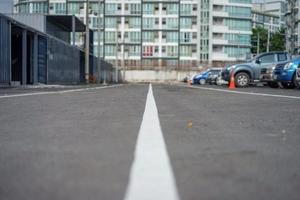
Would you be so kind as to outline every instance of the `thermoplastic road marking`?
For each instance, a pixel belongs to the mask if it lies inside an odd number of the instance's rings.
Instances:
[[[99,87],[83,88],[79,89],[65,90],[57,91],[41,92],[28,93],[22,94],[8,95],[4,95],[0,96],[0,99],[5,98],[22,97],[29,96],[42,95],[57,94],[61,94],[75,92],[85,91],[92,90],[102,89],[109,88],[118,87],[123,85],[113,85],[111,86],[103,86]]]
[[[260,93],[250,92],[236,91],[221,89],[211,88],[205,87],[189,86],[183,86],[185,87],[198,89],[205,90],[217,91],[231,93],[241,94],[245,94],[257,96],[275,97],[282,98],[296,99],[300,99],[300,97],[295,96],[279,95],[272,94]]]
[[[125,200],[179,200],[179,197],[173,173],[170,162],[159,121],[158,113],[153,93],[151,84],[150,84],[144,113],[136,145],[135,155],[130,174],[129,181],[125,197]]]

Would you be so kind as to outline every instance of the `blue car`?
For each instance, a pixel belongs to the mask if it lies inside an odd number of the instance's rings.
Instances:
[[[206,83],[208,77],[212,75],[216,75],[220,74],[221,70],[222,69],[209,69],[193,76],[192,79],[192,83],[194,84],[198,84],[202,85]]]
[[[284,88],[293,88],[298,87],[296,88],[300,89],[300,85],[298,80],[297,79],[297,70],[300,65],[300,56],[299,56],[297,57],[296,57],[289,62],[283,66],[284,65],[277,65],[274,70],[273,75],[274,80],[275,80]]]

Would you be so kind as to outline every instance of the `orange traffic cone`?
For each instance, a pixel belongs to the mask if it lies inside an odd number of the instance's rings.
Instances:
[[[235,82],[233,73],[232,72],[230,80],[229,89],[235,89],[236,87],[235,86]]]

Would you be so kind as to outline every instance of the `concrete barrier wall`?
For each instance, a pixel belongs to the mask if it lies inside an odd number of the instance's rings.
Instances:
[[[124,71],[120,72],[121,79],[126,81],[129,82],[164,82],[179,81],[183,81],[184,78],[188,75],[190,76],[200,72],[198,71],[181,71],[169,70],[165,71],[161,70],[128,70]]]

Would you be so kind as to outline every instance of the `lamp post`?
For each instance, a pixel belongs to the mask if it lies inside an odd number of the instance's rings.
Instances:
[[[89,30],[89,0],[86,0],[86,25],[85,29],[86,27],[85,34],[86,38],[85,47],[85,81],[88,85],[89,81],[89,55],[90,47],[89,49],[90,42],[89,33],[90,35]]]
[[[116,60],[115,64],[116,62],[115,71],[115,81],[117,84],[119,80],[118,75],[119,68],[118,63],[119,65],[118,60],[118,51],[119,47],[118,36],[119,29],[118,26],[118,22],[116,19],[116,38],[115,36],[116,40],[116,57],[115,62]]]
[[[97,64],[98,72],[98,83],[102,82],[101,81],[101,63],[100,56],[101,56],[100,52],[101,48],[100,44],[101,40],[100,38],[101,34],[100,33],[101,29],[101,25],[100,21],[101,17],[100,18],[101,11],[101,7],[100,9],[101,4],[101,0],[98,0],[98,33],[97,31],[98,39],[98,52],[97,50],[98,56],[98,64],[97,62],[98,66]]]

